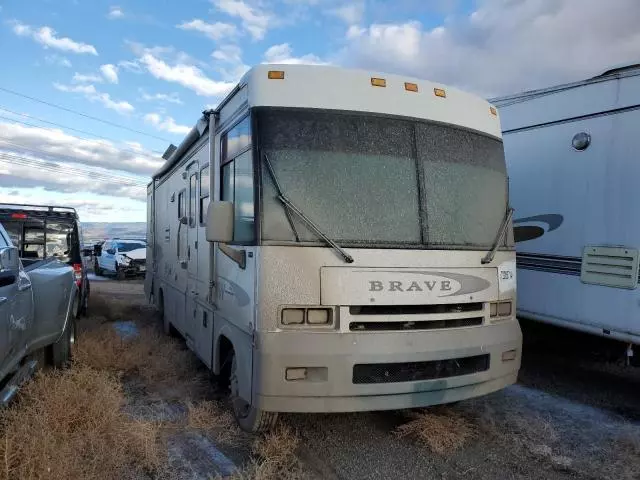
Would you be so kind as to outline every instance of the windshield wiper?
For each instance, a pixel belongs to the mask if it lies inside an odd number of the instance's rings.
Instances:
[[[298,242],[300,241],[292,219],[290,215],[290,211],[294,213],[319,237],[339,253],[346,263],[353,263],[354,261],[353,257],[340,247],[335,241],[330,238],[319,229],[312,220],[311,220],[294,204],[283,193],[272,166],[266,154],[263,154],[264,160],[277,193],[277,197],[284,206],[287,217]]]
[[[482,258],[481,263],[486,264],[491,263],[493,259],[498,248],[499,244],[503,237],[506,231],[508,225],[512,217],[514,210],[513,208],[509,207],[507,211],[500,227],[497,235],[493,245],[490,251]]]

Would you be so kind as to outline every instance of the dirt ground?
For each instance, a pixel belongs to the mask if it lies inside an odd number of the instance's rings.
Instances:
[[[489,396],[448,406],[414,411],[319,415],[283,415],[274,433],[257,437],[242,433],[235,427],[226,400],[226,387],[218,383],[180,341],[162,336],[155,312],[144,303],[141,281],[92,281],[91,317],[81,320],[76,363],[69,373],[41,375],[2,419],[4,471],[0,471],[0,478],[56,478],[57,465],[78,462],[108,466],[112,471],[78,470],[73,478],[207,479],[211,478],[308,479],[471,479],[640,479],[640,369],[628,368],[600,355],[601,346],[572,334],[522,323],[526,340],[520,383]],[[113,407],[100,428],[95,425],[100,419],[56,432],[57,445],[85,441],[87,428],[103,439],[88,450],[84,445],[70,458],[33,459],[31,468],[19,475],[13,455],[29,455],[28,447],[12,447],[22,438],[30,438],[28,428],[41,429],[46,423],[31,420],[25,428],[23,418],[56,418],[41,397],[58,384],[76,382],[67,402],[79,396],[89,403],[87,392],[102,375],[101,392],[109,392]],[[114,448],[114,441],[131,445],[130,451]],[[100,409],[87,407],[95,418]],[[57,420],[54,425],[67,425]]]

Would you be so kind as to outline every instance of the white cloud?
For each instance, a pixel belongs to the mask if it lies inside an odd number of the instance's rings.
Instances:
[[[75,72],[71,80],[75,83],[101,83],[103,80],[101,76],[93,74],[82,74]]]
[[[10,122],[0,122],[0,146],[1,150],[17,152],[23,155],[34,155],[43,160],[72,163],[120,171],[138,175],[148,176],[160,167],[163,162],[160,158],[141,146],[134,148],[128,142],[125,147],[106,140],[96,139],[87,139],[70,135],[60,129],[32,127]]]
[[[51,65],[55,65],[69,68],[72,67],[72,64],[66,57],[55,54],[50,54],[52,55],[46,55],[45,58],[45,62]]]
[[[450,17],[444,24],[427,30],[419,22],[408,22],[401,24],[374,24],[365,29],[349,28],[346,47],[337,60],[341,63],[360,67],[406,74],[451,84],[489,96],[509,93],[581,79],[600,73],[611,65],[637,62],[640,51],[640,3],[636,0],[619,0],[615,2],[603,2],[595,0],[524,0],[520,1],[482,0],[476,11],[466,16]]]
[[[105,64],[100,67],[101,74],[111,83],[118,83],[119,79],[118,78],[118,69],[115,65],[111,64]]]
[[[213,4],[221,11],[233,17],[240,18],[244,29],[252,36],[254,40],[262,40],[264,37],[273,20],[272,15],[254,6],[251,6],[243,0],[212,0]]]
[[[124,17],[124,13],[120,6],[111,6],[107,15],[107,18],[112,19],[119,19]]]
[[[161,102],[172,103],[182,105],[183,103],[177,93],[164,94],[164,93],[149,94],[143,90],[140,90],[142,101],[156,101]]]
[[[205,75],[200,68],[190,63],[185,63],[188,58],[178,58],[172,66],[166,62],[155,53],[159,49],[143,49],[142,55],[139,59],[140,64],[144,66],[150,74],[159,79],[179,84],[193,91],[197,94],[203,96],[210,96],[214,97],[223,95],[233,88],[233,84],[226,82],[213,80]]]
[[[191,129],[191,127],[183,125],[176,124],[175,120],[171,117],[167,116],[163,118],[161,114],[157,113],[149,113],[144,116],[144,122],[152,125],[159,130],[168,132],[176,134],[187,134]]]
[[[114,101],[109,94],[97,91],[94,85],[81,85],[69,86],[57,83],[53,83],[55,88],[61,91],[73,93],[82,93],[88,99],[92,101],[97,101],[103,105],[104,107],[115,111],[121,114],[127,114],[132,112],[136,109],[131,104],[125,101]]]
[[[189,22],[184,22],[176,27],[179,29],[197,31],[203,34],[209,38],[216,41],[229,38],[236,37],[238,33],[237,27],[235,25],[221,22],[207,23],[199,19],[194,19]]]
[[[216,50],[212,53],[212,57],[217,60],[229,63],[242,63],[242,50],[239,46],[235,45],[223,45]]]
[[[17,201],[30,204],[43,205],[56,205],[72,207],[76,209],[82,222],[101,222],[146,221],[146,195],[144,187],[131,192],[132,196],[127,195],[127,190],[117,185],[108,186],[101,183],[102,196],[87,190],[100,182],[88,182],[84,178],[85,186],[78,185],[78,190],[72,191],[73,186],[65,185],[67,192],[55,191],[55,184],[48,185],[44,188],[40,187],[31,188],[22,186],[9,188],[0,187],[0,203],[13,203]],[[84,230],[85,240],[91,240],[91,230]],[[19,182],[25,183],[30,180],[13,177]],[[0,167],[0,175],[2,172],[2,167]],[[21,173],[18,169],[16,173]]]
[[[133,73],[142,73],[143,70],[137,61],[132,61],[124,60],[126,61],[122,61],[118,62],[118,67],[126,70]]]
[[[210,55],[216,60],[216,68],[219,73],[225,80],[236,84],[244,74],[251,68],[242,61],[242,49],[236,45],[222,45]]]
[[[363,2],[354,2],[356,3],[349,4],[329,10],[328,13],[337,17],[344,21],[346,23],[351,25],[354,24],[358,24],[362,20],[364,13],[365,6]]]
[[[267,50],[264,55],[264,59],[265,63],[290,64],[324,65],[328,63],[323,61],[317,56],[312,54],[308,54],[301,57],[294,57],[292,54],[292,49],[288,43],[284,43],[282,44],[274,45]]]
[[[67,37],[60,37],[56,36],[57,32],[50,27],[46,26],[35,28],[15,21],[13,25],[13,30],[16,35],[31,38],[45,47],[79,54],[85,54],[99,55],[94,46],[85,43],[77,42]]]

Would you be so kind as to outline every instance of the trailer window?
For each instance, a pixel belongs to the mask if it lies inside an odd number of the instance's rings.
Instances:
[[[200,193],[199,216],[199,221],[200,225],[204,225],[206,222],[206,214],[209,203],[210,189],[210,181],[209,166],[203,167],[200,172]]]
[[[197,199],[197,173],[195,173],[190,176],[189,207],[189,226],[194,228],[195,224],[197,204],[196,197]]]

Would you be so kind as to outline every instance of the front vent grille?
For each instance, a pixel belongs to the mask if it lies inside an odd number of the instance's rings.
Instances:
[[[381,364],[354,364],[352,380],[353,384],[373,384],[420,381],[454,377],[482,372],[489,369],[490,361],[490,354],[452,359],[418,362],[391,363]]]
[[[414,305],[378,305],[350,306],[349,311],[350,315],[403,315],[436,314],[461,313],[472,312],[482,312],[484,307],[480,301],[475,303],[436,304]]]
[[[395,331],[418,330],[430,330],[478,326],[483,324],[483,317],[471,317],[467,318],[436,320],[416,321],[406,321],[400,322],[396,321],[384,322],[364,322],[366,321],[351,322],[349,326],[351,331]]]

